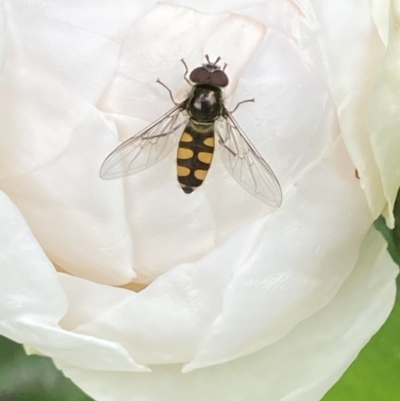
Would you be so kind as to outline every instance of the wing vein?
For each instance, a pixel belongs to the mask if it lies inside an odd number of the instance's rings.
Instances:
[[[182,131],[187,121],[188,117],[180,106],[176,106],[171,110],[137,134],[132,137],[121,144],[106,158],[100,170],[100,177],[104,179],[114,179],[137,173],[154,165],[168,155],[176,143],[176,134]],[[180,123],[176,124],[179,119]]]
[[[221,132],[217,134],[222,138],[221,155],[224,164],[228,171],[244,189],[268,205],[275,207],[279,207],[282,200],[282,195],[279,183],[274,173],[270,167],[246,136],[235,120],[227,111],[222,124]]]

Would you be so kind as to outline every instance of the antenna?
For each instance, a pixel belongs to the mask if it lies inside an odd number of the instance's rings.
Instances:
[[[208,63],[208,64],[216,66],[216,64],[220,61],[221,57],[217,57],[217,58],[215,62],[211,62],[209,58],[209,55],[207,54],[206,53],[205,57]]]

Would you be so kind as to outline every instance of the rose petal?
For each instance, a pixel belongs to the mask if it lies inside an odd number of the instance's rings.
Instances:
[[[381,39],[385,46],[387,47],[388,43],[389,31],[389,25],[388,21],[389,17],[391,0],[370,0],[371,6],[371,11],[372,17],[376,26]]]
[[[105,185],[98,175],[98,169],[104,154],[112,144],[115,126],[107,122],[100,112],[94,108],[73,132],[68,148],[63,155],[51,164],[43,166],[28,174],[2,182],[2,188],[11,196],[33,228],[34,233],[54,263],[72,274],[108,284],[120,285],[130,281],[136,276],[132,266],[132,243],[129,227],[126,221],[125,200],[121,198],[116,198],[114,194],[121,190],[122,182],[118,180]]]
[[[80,333],[94,335],[123,344],[140,364],[191,362],[186,368],[188,370],[229,360],[261,348],[287,334],[296,324],[327,304],[350,273],[354,265],[363,236],[372,222],[363,194],[354,176],[351,161],[346,161],[344,145],[339,141],[326,156],[299,177],[295,187],[289,192],[281,208],[269,217],[247,225],[197,262],[177,266],[166,272],[140,293],[108,287],[69,276],[59,277],[69,300],[69,310],[62,322],[63,327]]]
[[[0,192],[0,270],[2,278],[0,282],[0,334],[8,337],[18,342],[22,342],[37,350],[42,354],[62,360],[66,363],[89,369],[109,370],[148,371],[144,366],[138,365],[121,345],[90,336],[70,332],[62,329],[58,323],[65,313],[67,308],[67,301],[64,293],[59,283],[56,271],[33,236],[19,211],[12,203],[3,192]]]
[[[239,9],[257,3],[257,0],[234,0],[227,2],[224,1],[218,2],[211,0],[204,0],[200,2],[194,2],[191,0],[170,0],[169,3],[177,5],[184,7],[189,7],[199,11],[203,13],[212,14],[217,14],[225,12],[229,12],[232,10]]]
[[[6,42],[6,26],[4,8],[3,0],[0,0],[0,74],[2,73],[4,66],[5,62]]]
[[[389,227],[394,228],[394,217],[393,213],[394,205],[400,185],[400,172],[398,160],[400,152],[400,139],[399,135],[400,119],[400,108],[399,104],[400,86],[400,68],[399,64],[400,56],[400,33],[398,28],[400,21],[400,2],[392,2],[392,11],[390,15],[390,30],[389,43],[381,74],[375,88],[371,106],[370,127],[370,132],[373,149],[377,164],[381,174],[385,196],[388,203],[385,212],[386,221]]]
[[[364,196],[352,174],[352,163],[346,159],[343,143],[339,140],[329,153],[298,178],[295,189],[286,195],[286,202],[264,224],[256,245],[245,262],[235,271],[223,297],[223,309],[209,328],[196,356],[183,370],[188,371],[213,364],[224,362],[257,350],[282,337],[300,321],[314,313],[328,303],[351,271],[357,258],[360,244],[372,221]],[[338,176],[340,169],[345,176]],[[334,204],[330,204],[330,199],[335,199]]]
[[[75,1],[66,5],[62,1],[32,4],[25,2],[6,2],[8,40],[7,47],[7,63],[0,84],[0,95],[2,130],[0,136],[0,179],[7,177],[15,177],[53,160],[62,154],[68,147],[72,131],[85,119],[88,112],[89,102],[94,102],[105,89],[115,69],[121,42],[133,21],[140,13],[140,8],[135,7],[130,1],[124,0],[113,2],[101,0],[101,2],[85,1]]]
[[[261,2],[255,2],[253,5],[248,2],[240,8],[232,8],[237,13],[248,16],[265,24],[270,29],[276,30],[293,39],[296,37],[298,24],[304,16],[300,7],[296,3],[291,0],[265,0]]]
[[[197,399],[210,401],[262,399],[268,401],[318,401],[340,376],[355,358],[360,350],[383,323],[389,314],[394,302],[396,288],[394,279],[398,272],[398,268],[391,259],[386,250],[386,244],[379,233],[372,229],[364,240],[359,258],[355,269],[332,301],[320,311],[301,323],[280,341],[256,353],[231,362],[185,374],[180,373],[181,365],[169,365],[153,367],[153,373],[140,375],[125,373],[99,372],[75,368],[56,361],[65,374],[91,396],[100,401],[128,401],[140,398],[149,401],[185,401],[193,398],[194,394]]]
[[[332,98],[337,108],[340,128],[350,156],[359,174],[362,186],[366,193],[370,207],[375,217],[379,216],[385,206],[385,200],[382,187],[382,182],[372,148],[368,130],[369,101],[372,90],[378,76],[385,49],[376,30],[376,26],[372,23],[369,2],[365,0],[350,2],[343,0],[321,2],[320,0],[297,0],[295,1],[307,17],[299,24],[298,42],[311,68],[320,78],[323,84],[330,90]],[[357,21],[356,27],[353,21]]]
[[[93,53],[100,57],[95,64],[99,64],[100,58],[113,61],[112,52],[117,57],[118,45],[103,37],[79,30],[66,25],[60,29],[60,25],[38,13],[34,14],[20,3],[13,3],[8,9],[9,21],[8,30],[14,33],[9,36],[8,45],[7,64],[2,77],[0,97],[3,126],[1,140],[1,178],[19,175],[52,160],[66,149],[70,140],[70,133],[87,114],[86,97],[98,96],[98,85],[85,85],[84,89],[79,87],[76,77],[86,78],[90,70],[95,70],[99,80],[103,80],[112,73],[113,63],[109,61],[100,64],[105,67],[94,68],[94,64],[86,63],[73,64],[77,62],[67,56],[72,52]],[[25,58],[20,61],[21,53]],[[86,94],[77,96],[79,92]],[[76,73],[81,69],[82,74]],[[49,71],[60,72],[55,74]]]
[[[163,114],[173,106],[166,90],[154,82],[160,77],[170,88],[175,96],[181,92],[181,101],[187,96],[190,88],[183,78],[185,70],[180,59],[184,58],[190,70],[204,62],[204,55],[209,54],[212,59],[220,56],[223,62],[228,62],[227,72],[230,78],[230,84],[226,90],[230,91],[234,88],[237,76],[249,60],[264,37],[266,30],[265,26],[250,18],[233,14],[206,15],[188,9],[161,3],[134,25],[126,38],[122,47],[117,70],[111,83],[99,103],[99,108],[106,112],[113,113],[117,122],[120,115],[151,121]],[[137,131],[139,123],[134,121],[131,131]],[[179,20],[179,31],[173,24]],[[170,43],[176,43],[171,49]],[[121,136],[126,139],[123,131]]]
[[[109,82],[116,67],[121,43],[132,23],[145,9],[125,0],[113,1],[70,1],[67,6],[61,0],[43,4],[7,3],[8,27],[12,40],[9,44],[7,69],[2,78],[4,107],[0,137],[0,152],[5,153],[0,161],[1,178],[9,178],[1,182],[2,187],[18,204],[46,251],[59,266],[72,273],[110,284],[123,284],[136,276],[132,266],[132,247],[129,229],[125,220],[123,199],[114,199],[112,192],[119,183],[107,187],[98,179],[98,170],[103,157],[109,147],[110,125],[98,112],[94,105]]]

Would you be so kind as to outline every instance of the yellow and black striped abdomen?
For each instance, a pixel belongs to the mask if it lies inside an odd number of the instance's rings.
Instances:
[[[180,139],[177,157],[177,166],[178,180],[184,192],[189,194],[203,183],[211,164],[214,151],[214,129],[213,124],[207,125],[198,125],[190,121]]]

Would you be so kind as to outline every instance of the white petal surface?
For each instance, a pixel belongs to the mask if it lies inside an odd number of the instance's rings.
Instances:
[[[126,179],[127,214],[133,233],[138,276],[137,281],[147,282],[177,264],[198,259],[246,223],[266,215],[270,210],[247,194],[229,175],[216,157],[206,183],[189,198],[176,189],[175,154],[153,168],[136,176]],[[178,95],[178,99],[182,100],[182,67],[179,62],[179,54],[171,53],[167,42],[179,43],[179,48],[190,66],[197,65],[205,52],[223,57],[229,64],[227,70],[235,87],[235,77],[260,41],[261,29],[250,21],[225,16],[209,17],[183,9],[178,14],[174,7],[163,5],[142,19],[142,23],[131,31],[122,50],[118,72],[99,105],[115,121],[123,140],[146,125],[138,119],[151,113],[158,117],[170,107],[168,96],[164,88],[156,88],[153,82],[159,75]],[[328,91],[324,90],[312,75],[292,39],[274,29],[270,29],[267,36],[259,46],[254,58],[241,74],[234,100],[238,101],[256,96],[256,104],[241,106],[236,115],[243,128],[276,172],[284,189],[293,185],[298,174],[330,146],[338,134],[337,119]],[[196,30],[200,19],[205,41],[202,49],[192,47],[194,39],[200,35]],[[187,25],[184,36],[168,29],[178,17],[182,30]],[[147,31],[157,20],[160,30],[151,37]],[[226,43],[213,39],[220,37],[221,28],[232,41]],[[136,39],[148,36],[153,42],[143,44]],[[246,43],[254,43],[254,48],[242,45],[247,32]],[[226,103],[233,109],[235,103],[231,96]],[[232,39],[238,30],[241,38]]]
[[[369,101],[372,90],[378,76],[385,49],[371,17],[370,5],[368,0],[357,0],[350,2],[346,0],[325,1],[315,0],[294,0],[306,17],[299,25],[298,42],[302,51],[314,73],[319,76],[323,85],[329,89],[336,107],[340,126],[347,149],[361,179],[361,184],[366,193],[370,207],[376,218],[382,212],[385,202],[381,179],[372,148],[368,130]]]
[[[3,70],[5,62],[6,40],[6,24],[5,17],[3,0],[0,0],[0,75],[3,71]]]
[[[271,216],[247,225],[197,262],[179,265],[166,272],[140,293],[105,286],[62,274],[60,279],[70,302],[68,312],[62,322],[63,327],[80,333],[95,335],[123,344],[138,361],[143,364],[189,362],[187,370],[223,362],[261,348],[281,338],[299,322],[327,304],[350,273],[354,265],[363,236],[372,222],[363,194],[353,174],[352,164],[346,159],[344,145],[339,140],[330,152],[300,176],[281,207]]]
[[[8,337],[18,342],[22,342],[48,356],[62,360],[67,363],[89,369],[104,370],[147,371],[144,367],[136,363],[121,345],[89,336],[70,332],[62,329],[58,324],[68,308],[68,302],[60,285],[56,271],[33,236],[20,213],[4,193],[0,191],[0,272],[2,278],[0,282],[0,334]]]
[[[375,156],[382,178],[384,191],[388,204],[385,213],[386,221],[389,227],[394,227],[394,221],[393,208],[400,185],[400,170],[399,165],[400,143],[400,107],[399,103],[400,89],[400,34],[399,30],[400,18],[400,1],[392,1],[392,10],[389,21],[390,29],[388,48],[380,76],[375,89],[371,107],[370,125],[371,131],[371,139]]]
[[[242,8],[257,3],[257,0],[232,0],[228,2],[221,1],[217,2],[212,0],[204,0],[200,2],[193,0],[172,0],[167,2],[169,3],[181,6],[186,7],[192,8],[206,14],[216,14],[225,12],[229,12],[233,10]]]
[[[93,108],[77,128],[73,131],[69,145],[64,154],[53,163],[45,165],[17,178],[2,181],[2,188],[11,196],[33,228],[34,233],[52,261],[68,272],[100,282],[118,285],[128,282],[136,276],[132,266],[132,242],[125,214],[125,202],[122,197],[116,198],[114,194],[122,189],[122,181],[115,181],[106,186],[98,176],[98,167],[103,155],[112,144],[110,138],[116,127],[108,123],[99,111]]]
[[[97,106],[117,125],[119,137],[115,137],[115,146],[163,114],[173,106],[166,90],[154,82],[158,77],[169,86],[178,100],[182,101],[190,90],[183,79],[184,68],[179,59],[184,58],[191,70],[203,62],[205,52],[212,57],[220,56],[227,62],[233,89],[238,75],[265,36],[265,27],[249,18],[226,14],[211,16],[165,4],[161,4],[143,18],[129,33],[122,48],[118,68],[113,80]],[[200,189],[189,197],[182,192],[177,183],[176,174],[176,153],[172,152],[167,158],[149,170],[123,180],[125,190],[115,195],[126,199],[126,216],[131,228],[137,277],[136,281],[147,283],[177,264],[198,259],[213,248],[218,239],[219,217],[211,208],[216,199],[208,199],[207,188],[220,188],[219,192],[224,192],[223,182],[220,171],[214,163],[204,188]],[[231,219],[240,225],[249,220],[249,213],[245,212],[243,218],[232,219],[232,215],[241,215],[240,200],[250,197],[236,184],[234,191],[221,199],[221,205],[228,204],[229,197],[237,196],[237,203],[234,210],[229,210]],[[251,213],[252,217],[261,210],[265,211],[264,207],[258,205]],[[104,187],[114,184],[105,182]],[[179,20],[179,29],[175,28]],[[172,49],[170,43],[176,44]]]
[[[342,283],[350,273],[356,260],[361,242],[372,221],[364,199],[364,195],[352,174],[352,165],[346,158],[343,144],[339,141],[329,153],[298,178],[294,189],[286,195],[286,200],[279,210],[258,226],[259,231],[257,243],[246,256],[235,270],[224,294],[221,312],[209,328],[196,356],[184,370],[188,371],[212,364],[224,362],[257,350],[281,338],[296,324],[318,310],[330,301]],[[330,205],[330,199],[335,199],[335,203]]]
[[[107,134],[112,128],[94,107],[96,102],[109,83],[116,67],[121,44],[132,24],[145,9],[138,7],[130,1],[91,1],[63,1],[20,2],[5,1],[5,8],[7,15],[7,64],[0,81],[0,105],[2,126],[0,140],[0,185],[19,206],[42,245],[55,262],[67,271],[102,282],[117,284],[129,282],[135,275],[132,265],[132,246],[129,229],[125,220],[123,199],[115,199],[112,193],[118,185],[104,187],[98,178],[98,168],[104,149],[108,149]]]
[[[175,162],[167,161],[151,171],[125,181],[103,182],[97,177],[101,162],[118,142],[114,122],[102,119],[94,105],[102,91],[109,87],[99,103],[100,108],[127,116],[115,120],[120,136],[129,135],[170,108],[170,101],[165,90],[154,83],[158,75],[180,93],[183,88],[183,67],[178,60],[184,55],[190,65],[202,62],[205,51],[224,56],[231,62],[232,83],[264,36],[266,27],[248,18],[231,15],[207,16],[175,6],[160,5],[142,19],[126,37],[127,31],[135,16],[129,8],[119,21],[114,15],[105,35],[99,35],[100,25],[93,16],[89,31],[80,28],[80,18],[71,26],[58,21],[77,12],[74,5],[64,18],[51,4],[41,9],[9,6],[15,26],[14,45],[11,49],[19,47],[28,60],[42,64],[43,77],[38,78],[40,95],[55,96],[38,105],[37,96],[20,93],[15,99],[29,104],[13,104],[4,94],[6,121],[10,122],[1,149],[7,149],[7,157],[1,160],[7,164],[0,170],[14,177],[2,180],[1,186],[20,207],[41,244],[58,266],[75,275],[103,283],[118,285],[130,282],[138,274],[136,281],[147,283],[176,264],[198,259],[215,245],[215,220],[204,193],[193,194],[189,202],[176,183]],[[41,50],[24,49],[25,41],[17,39],[39,24],[44,32],[34,40],[47,56],[41,56]],[[4,83],[13,91],[25,80],[15,80],[19,61],[16,55]],[[258,205],[254,213],[245,213],[239,227],[266,210]],[[62,52],[55,50],[56,37],[69,41]],[[56,85],[72,91],[71,96],[60,96]],[[72,107],[78,107],[79,113],[72,112],[73,123],[63,113],[71,113]],[[54,65],[65,64],[59,75],[52,77],[58,70]],[[176,43],[176,53],[168,51],[170,42]],[[234,45],[227,48],[225,31]],[[27,89],[32,90],[31,77],[26,77]],[[85,63],[78,65],[79,54],[84,54]],[[23,113],[30,111],[34,114],[14,116],[14,112]],[[52,90],[43,87],[50,78]],[[64,98],[73,103],[57,105]],[[237,185],[234,193],[245,193]],[[175,24],[180,18],[182,22],[178,31]],[[117,65],[119,69],[111,83],[112,76]],[[78,88],[85,93],[78,99]],[[52,141],[45,132],[56,140],[52,149]],[[66,123],[65,131],[57,126]],[[6,107],[12,107],[13,113],[7,112]],[[127,85],[119,85],[122,77]],[[178,84],[175,88],[170,76]],[[105,5],[98,14],[103,15]],[[27,26],[21,24],[27,19]]]
[[[391,4],[391,0],[370,0],[371,6],[371,11],[372,17],[376,25],[379,34],[383,43],[387,48],[389,37],[389,19]]]
[[[266,0],[259,2],[255,2],[252,5],[249,1],[240,8],[235,9],[237,13],[249,16],[254,19],[264,23],[268,28],[276,30],[294,39],[298,32],[298,25],[304,17],[302,10],[293,0]]]
[[[73,24],[60,21],[60,16],[67,7],[62,7],[60,1],[54,2],[46,1],[32,5],[24,1],[18,2],[6,1],[8,42],[7,43],[7,64],[0,83],[2,122],[2,133],[0,137],[1,161],[0,170],[2,178],[19,175],[51,161],[61,154],[68,146],[73,129],[87,116],[89,103],[98,98],[112,76],[117,60],[122,33],[128,29],[132,19],[132,13],[120,14],[116,20],[104,20],[105,14],[104,6],[92,7],[90,14],[94,21],[98,19],[108,26],[109,36],[86,28],[86,21],[79,24],[79,19],[73,17],[72,7],[68,12],[74,20]]]
[[[394,278],[399,270],[386,251],[386,244],[380,235],[372,229],[364,241],[356,267],[351,275],[332,301],[324,308],[311,317],[302,322],[283,339],[259,352],[239,359],[235,361],[185,374],[180,373],[180,365],[169,365],[153,367],[153,373],[140,375],[127,373],[95,372],[71,367],[56,361],[66,375],[91,396],[100,401],[127,401],[141,399],[148,401],[185,401],[194,399],[211,401],[230,400],[240,401],[251,400],[278,401],[318,401],[339,377],[354,359],[360,350],[386,319],[393,305],[395,294]]]

